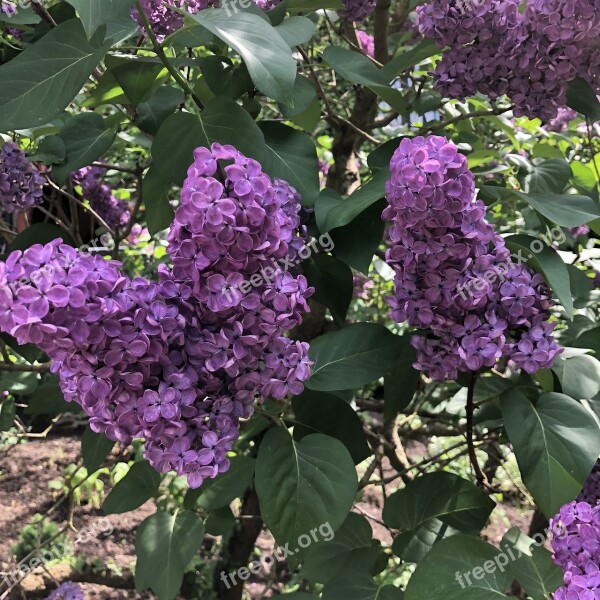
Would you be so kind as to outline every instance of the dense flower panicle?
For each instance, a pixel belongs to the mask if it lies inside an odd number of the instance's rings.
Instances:
[[[551,543],[553,552],[553,561],[564,571],[564,586],[555,592],[554,600],[594,600],[600,597],[600,505],[593,506],[586,502],[574,501],[562,507],[557,515],[550,520],[550,529],[552,533]]]
[[[598,69],[600,54],[600,6],[597,0],[531,0],[521,15],[518,0],[435,0],[417,8],[419,29],[424,36],[434,40],[439,46],[448,48],[435,70],[436,85],[442,93],[451,98],[462,98],[479,92],[494,98],[507,94],[515,105],[515,116],[539,117],[546,122],[556,118],[559,109],[566,105],[566,91],[569,83],[577,76],[584,78],[597,90],[600,83]]]
[[[404,322],[427,331],[426,335],[412,338],[417,352],[416,368],[428,372],[433,379],[455,379],[459,371],[476,371],[483,367],[493,367],[500,358],[510,358],[516,366],[530,373],[551,366],[555,357],[561,350],[552,337],[553,325],[549,323],[551,300],[550,293],[541,275],[530,272],[526,265],[512,263],[504,241],[485,220],[486,210],[482,202],[474,199],[475,185],[465,157],[443,137],[403,139],[391,162],[391,177],[386,184],[388,205],[381,216],[392,223],[389,232],[390,247],[386,255],[387,261],[395,270],[395,296],[390,299],[391,315],[397,322]]]
[[[299,324],[310,292],[304,276],[272,268],[277,260],[293,258],[299,223],[299,194],[284,181],[271,181],[258,164],[228,146],[213,145],[212,149],[198,149],[182,191],[182,201],[169,236],[169,252],[173,260],[173,270],[161,265],[157,283],[138,276],[132,280],[123,274],[120,263],[76,251],[59,240],[10,254],[5,263],[0,263],[0,330],[15,336],[20,343],[33,343],[49,355],[66,400],[78,402],[89,417],[91,428],[125,444],[138,437],[146,440],[145,457],[160,473],[172,470],[187,477],[192,487],[228,468],[227,454],[239,433],[239,419],[250,417],[256,397],[281,399],[288,394],[300,394],[311,371],[307,344],[290,340],[283,334]],[[240,285],[263,273],[260,285]],[[230,163],[222,169],[216,160]]]
[[[43,191],[44,179],[40,172],[17,145],[8,141],[0,150],[0,212],[13,213],[29,209],[41,204],[43,200]]]
[[[79,585],[75,583],[70,582],[66,582],[62,584],[47,597],[47,600],[84,600],[84,596],[83,591]]]
[[[360,22],[364,21],[371,13],[375,9],[376,0],[342,0],[343,5],[341,9],[338,9],[337,13],[340,17],[351,21]]]
[[[374,46],[374,37],[366,32],[361,30],[357,30],[357,37],[361,47],[363,53],[372,58],[374,58],[375,49]]]
[[[104,169],[97,167],[86,167],[72,174],[73,181],[81,186],[84,199],[88,200],[92,209],[102,218],[111,229],[120,229],[126,226],[130,219],[130,212],[128,204],[125,200],[118,199],[114,196],[110,187],[103,183]]]
[[[167,4],[176,8],[183,9],[192,14],[196,13],[209,7],[219,5],[218,0],[165,0],[141,0],[140,3],[151,27],[159,42],[162,43],[167,36],[177,31],[183,27],[183,16],[177,12],[169,8]],[[135,5],[132,11],[132,15],[140,27],[143,34],[145,32],[142,19]]]

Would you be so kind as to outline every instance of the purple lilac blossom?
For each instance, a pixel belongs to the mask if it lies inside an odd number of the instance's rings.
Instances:
[[[84,596],[83,591],[79,585],[75,583],[69,582],[63,583],[47,597],[47,600],[84,600]]]
[[[15,144],[7,141],[0,150],[0,212],[11,213],[27,210],[41,204],[43,200],[43,192],[44,178],[32,162],[28,160],[24,152]]]
[[[389,300],[392,319],[425,330],[425,335],[414,336],[412,342],[417,351],[416,369],[426,371],[435,380],[455,379],[460,371],[476,371],[484,367],[493,367],[500,358],[510,358],[516,366],[530,373],[551,366],[556,355],[562,351],[552,338],[554,326],[549,320],[552,303],[550,292],[541,275],[532,273],[525,265],[512,264],[504,241],[487,221],[485,205],[475,198],[474,177],[467,167],[467,160],[452,143],[441,136],[403,138],[391,161],[391,176],[386,185],[388,205],[381,216],[392,223],[389,232],[390,247],[385,257],[395,271],[395,296]]]
[[[565,132],[568,128],[571,121],[575,119],[578,115],[578,113],[572,109],[568,108],[559,108],[557,112],[557,116],[553,119],[547,123],[546,128],[548,131],[557,132]]]
[[[362,30],[357,30],[357,37],[361,47],[363,53],[372,58],[374,58],[374,51],[375,53],[374,44],[374,37],[366,32]]]
[[[564,586],[555,592],[554,600],[594,600],[600,597],[600,506],[593,506],[586,502],[574,501],[560,508],[560,512],[550,520],[551,542],[553,553],[552,559],[563,571]]]
[[[600,58],[600,13],[597,0],[530,0],[521,15],[518,0],[476,0],[470,1],[435,0],[417,8],[420,30],[425,37],[435,40],[438,46],[448,48],[435,70],[437,88],[450,98],[463,98],[479,92],[494,98],[507,94],[515,105],[514,114],[518,116],[538,117],[546,122],[556,118],[559,109],[565,106],[567,85],[577,76],[584,78],[597,90],[599,85],[597,65]]]
[[[183,27],[183,16],[177,12],[169,8],[166,4],[176,8],[183,9],[192,14],[196,13],[209,7],[220,5],[218,0],[165,0],[141,0],[140,3],[151,27],[159,43],[163,42],[165,38]],[[143,22],[135,5],[132,11],[132,16],[138,24],[142,33],[145,33]]]
[[[130,213],[128,203],[124,200],[117,199],[113,194],[111,188],[103,182],[104,169],[97,167],[86,167],[72,174],[73,181],[81,186],[83,198],[89,201],[91,207],[106,223],[113,230],[119,229],[124,227],[128,224],[130,217]]]
[[[228,469],[227,455],[239,433],[239,419],[251,417],[254,399],[300,394],[311,371],[307,344],[289,339],[285,334],[300,323],[311,291],[304,277],[280,269],[248,292],[242,284],[284,258],[293,256],[298,224],[299,196],[291,186],[280,180],[271,181],[256,161],[246,158],[230,146],[215,145],[197,149],[182,190],[182,196],[168,240],[173,267],[159,266],[159,282],[124,276],[121,263],[79,252],[58,240],[12,253],[0,265],[0,330],[15,336],[22,343],[32,343],[48,354],[66,400],[78,402],[89,417],[91,428],[125,444],[136,438],[145,438],[145,458],[160,472],[177,471],[194,487]]]
[[[376,0],[342,0],[343,7],[336,12],[340,17],[350,21],[361,22],[367,18],[375,8]]]
[[[596,506],[600,500],[600,460],[595,465],[588,477],[582,491],[576,500],[586,502],[593,506]]]

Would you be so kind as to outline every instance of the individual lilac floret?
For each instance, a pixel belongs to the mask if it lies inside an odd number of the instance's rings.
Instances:
[[[361,47],[363,53],[372,58],[374,58],[374,54],[375,50],[374,45],[374,37],[366,32],[361,30],[357,30],[357,37]]]
[[[361,22],[367,18],[375,8],[376,0],[342,0],[343,7],[336,12],[340,17],[350,21]]]
[[[130,213],[128,203],[124,200],[117,199],[113,194],[111,188],[103,182],[103,178],[105,170],[98,167],[86,167],[72,174],[73,181],[81,186],[83,198],[89,201],[91,207],[106,223],[113,230],[124,228],[128,223],[130,218]]]
[[[264,10],[270,10],[277,6],[281,3],[281,0],[255,0],[255,4],[260,8]]]
[[[44,178],[32,162],[28,160],[24,152],[15,144],[7,141],[0,150],[0,211],[7,213],[12,213],[27,210],[41,204],[43,200],[43,192]]]
[[[177,31],[183,27],[183,16],[179,13],[171,9],[166,5],[185,10],[191,14],[194,14],[209,7],[220,5],[217,0],[141,0],[140,3],[151,27],[159,43],[162,43],[167,36]],[[132,16],[140,26],[140,30],[145,33],[142,19],[135,5],[132,10]]]
[[[83,591],[79,585],[75,583],[70,582],[66,582],[62,584],[47,597],[47,600],[84,600],[84,596]]]
[[[500,358],[509,358],[520,368],[529,373],[551,366],[556,355],[562,351],[552,338],[553,324],[549,323],[551,303],[550,292],[541,275],[532,273],[525,265],[512,264],[504,241],[485,219],[485,205],[474,197],[474,177],[467,167],[467,160],[452,143],[442,137],[403,139],[390,162],[391,177],[386,184],[388,205],[381,216],[392,224],[389,230],[390,247],[385,257],[395,271],[395,296],[389,299],[392,319],[425,330],[425,335],[412,338],[417,352],[416,368],[426,372],[435,380],[455,379],[460,371],[476,371],[485,367],[493,367]]]

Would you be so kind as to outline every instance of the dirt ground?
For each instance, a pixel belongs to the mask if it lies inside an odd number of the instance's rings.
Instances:
[[[129,599],[149,600],[155,597],[151,593],[141,594],[135,591],[132,569],[135,561],[134,539],[137,526],[156,509],[151,501],[136,510],[122,515],[111,515],[109,519],[112,532],[106,536],[101,533],[107,529],[106,517],[100,511],[89,506],[75,507],[71,520],[75,530],[69,530],[68,535],[73,554],[86,566],[82,572],[65,563],[50,567],[45,571],[38,567],[34,574],[28,576],[6,596],[0,591],[0,599],[44,598],[62,581],[74,580],[81,583],[86,599],[124,600]],[[36,513],[45,513],[55,502],[56,492],[49,488],[49,482],[60,479],[64,468],[77,461],[80,451],[80,437],[65,436],[50,439],[34,440],[0,451],[0,572],[0,590],[5,590],[1,578],[15,568],[15,561],[11,554],[11,546],[16,542],[23,527],[30,523]],[[494,510],[491,522],[484,532],[484,537],[497,545],[506,531],[514,525],[527,532],[532,512],[522,511],[503,503]],[[392,536],[380,519],[384,499],[382,489],[370,487],[365,493],[355,509],[371,522],[375,537],[385,544],[391,544]],[[252,598],[271,597],[270,590],[263,597],[264,583],[259,581],[248,585],[248,591]],[[53,513],[53,520],[61,527],[66,526],[69,510],[62,507]],[[258,540],[258,546],[266,553],[273,549],[273,540],[266,531]],[[77,543],[78,532],[94,532],[84,543]],[[419,454],[423,448],[407,446],[408,454]],[[396,485],[392,484],[385,489],[386,496],[394,491]],[[90,567],[93,563],[102,567],[94,569]]]

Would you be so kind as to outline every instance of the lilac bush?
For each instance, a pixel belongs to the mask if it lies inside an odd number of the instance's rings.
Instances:
[[[43,200],[43,194],[44,178],[34,164],[28,159],[23,151],[15,143],[7,142],[0,150],[0,212],[11,213],[27,210],[41,204]]]
[[[459,153],[457,147],[441,136],[402,140],[391,161],[391,179],[386,183],[388,206],[381,216],[392,223],[389,233],[390,245],[386,255],[387,261],[396,270],[395,295],[390,301],[392,319],[423,329],[426,334],[413,337],[412,342],[418,352],[416,368],[427,372],[434,380],[455,379],[460,371],[476,371],[484,367],[492,367],[502,358],[511,359],[517,367],[531,373],[551,366],[555,357],[561,350],[552,337],[554,326],[549,320],[552,303],[550,292],[541,275],[532,273],[525,264],[513,264],[505,242],[485,219],[485,205],[474,197],[474,177],[467,167],[467,159]]]

